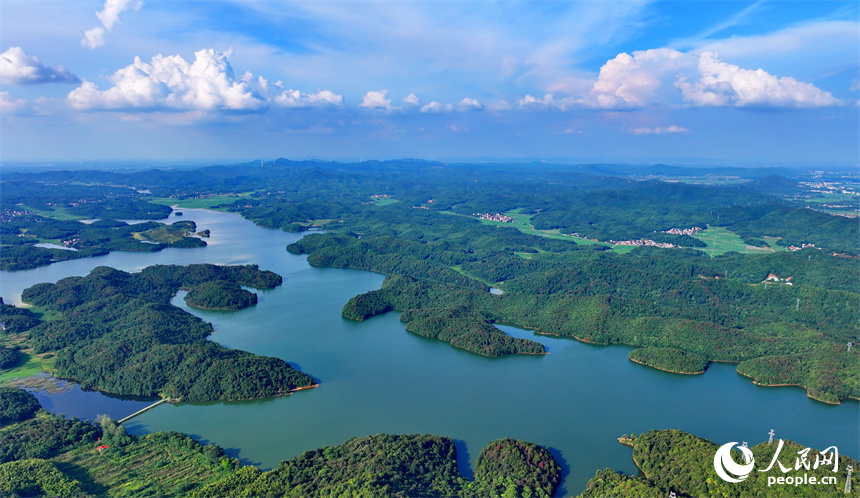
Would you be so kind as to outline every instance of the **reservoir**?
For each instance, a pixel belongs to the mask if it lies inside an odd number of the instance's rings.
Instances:
[[[354,295],[380,287],[384,276],[365,271],[310,267],[303,256],[290,255],[284,247],[304,235],[261,228],[235,214],[184,208],[182,220],[195,220],[199,230],[211,229],[207,248],[167,249],[157,253],[115,252],[105,256],[68,261],[22,272],[0,272],[0,294],[6,302],[19,304],[22,289],[39,282],[54,282],[70,275],[86,275],[93,267],[105,265],[132,272],[154,264],[255,264],[284,276],[282,287],[258,292],[259,304],[234,313],[188,309],[179,297],[173,303],[214,324],[212,339],[228,347],[282,358],[319,381],[321,386],[284,397],[243,402],[163,404],[124,424],[135,435],[165,430],[183,431],[202,441],[221,445],[230,455],[266,469],[308,450],[344,442],[347,438],[379,433],[435,433],[456,440],[463,474],[469,477],[479,450],[494,438],[514,437],[550,447],[565,472],[559,495],[579,494],[596,471],[607,467],[636,475],[630,449],[615,442],[620,435],[674,427],[720,443],[747,441],[750,446],[766,441],[771,428],[776,436],[820,449],[833,445],[850,458],[860,458],[860,402],[849,400],[835,407],[807,398],[801,387],[759,388],[737,373],[733,364],[713,364],[704,375],[674,375],[635,364],[626,357],[631,348],[592,346],[572,340],[534,336],[531,332],[504,325],[498,326],[513,335],[543,342],[550,354],[487,358],[408,333],[395,312],[357,323],[341,318],[340,308]],[[111,404],[111,413],[124,414]],[[139,409],[129,406],[126,415]]]

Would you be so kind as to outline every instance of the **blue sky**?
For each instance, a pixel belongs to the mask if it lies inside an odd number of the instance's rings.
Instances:
[[[340,159],[427,158],[567,158],[578,161],[761,164],[814,163],[858,164],[858,102],[860,95],[860,7],[856,1],[804,1],[424,2],[333,2],[101,0],[51,1],[0,1],[0,153],[4,161],[302,158]]]

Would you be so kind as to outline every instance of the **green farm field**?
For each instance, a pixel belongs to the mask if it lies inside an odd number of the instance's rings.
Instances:
[[[708,245],[701,250],[713,256],[720,255],[732,251],[748,254],[774,252],[774,249],[757,247],[751,246],[744,243],[741,237],[727,229],[720,227],[710,227],[692,236]]]

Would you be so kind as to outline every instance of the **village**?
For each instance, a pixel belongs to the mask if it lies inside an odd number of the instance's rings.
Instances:
[[[703,230],[702,228],[698,227],[693,227],[686,229],[672,228],[668,230],[661,232],[664,233],[678,235],[686,235],[691,236]]]
[[[515,221],[514,218],[498,213],[474,213],[473,216],[476,216],[481,219],[491,221],[506,223],[512,223]]]
[[[630,240],[618,241],[610,240],[609,242],[612,244],[622,246],[650,246],[662,248],[673,248],[678,247],[674,244],[670,243],[658,242],[651,239],[637,239],[635,240]]]

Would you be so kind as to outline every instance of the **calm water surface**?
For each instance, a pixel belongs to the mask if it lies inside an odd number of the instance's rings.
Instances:
[[[203,262],[223,264],[255,264],[283,275],[284,285],[269,291],[258,291],[259,305],[236,313],[188,309],[178,297],[173,303],[214,324],[212,339],[229,347],[282,358],[320,381],[320,387],[280,398],[243,402],[164,404],[125,424],[136,435],[163,430],[184,431],[203,441],[216,443],[245,462],[268,468],[308,450],[375,433],[435,433],[456,439],[464,475],[468,475],[480,449],[494,438],[513,437],[549,446],[566,471],[560,494],[578,494],[596,470],[608,467],[635,475],[630,449],[615,442],[620,434],[676,427],[716,442],[747,441],[752,445],[764,441],[771,427],[781,437],[822,449],[833,444],[853,458],[860,456],[860,403],[852,400],[835,407],[808,399],[801,388],[759,388],[735,372],[735,365],[715,364],[703,375],[687,376],[664,373],[632,363],[626,358],[629,348],[591,346],[571,340],[546,338],[510,326],[499,326],[512,335],[534,339],[546,345],[550,355],[490,359],[452,348],[448,344],[408,334],[394,312],[359,323],[341,319],[340,309],[351,296],[379,287],[384,276],[364,271],[309,267],[304,257],[288,254],[283,248],[302,235],[259,228],[237,215],[185,208],[180,219],[197,221],[199,230],[211,229],[208,248],[170,249],[157,253],[114,253],[102,257],[71,261],[23,272],[0,272],[0,293],[7,302],[20,302],[20,291],[34,283],[85,274],[101,264],[132,272],[153,264],[185,264]],[[101,413],[99,403],[88,400],[89,413]]]

